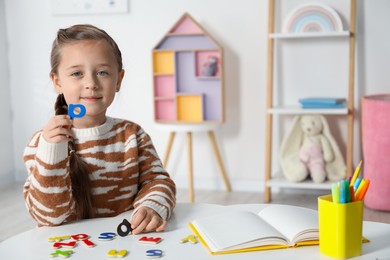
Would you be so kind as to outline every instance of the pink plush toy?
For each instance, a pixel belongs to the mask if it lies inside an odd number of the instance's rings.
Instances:
[[[303,115],[294,118],[292,127],[282,143],[281,150],[281,163],[284,175],[289,181],[298,182],[305,180],[309,175],[314,182],[318,183],[323,182],[327,179],[331,181],[336,181],[346,177],[346,166],[338,146],[330,132],[326,119],[321,115]]]
[[[301,126],[304,136],[302,145],[299,151],[299,158],[306,166],[309,172],[311,177],[314,182],[323,182],[326,178],[325,161],[329,161],[333,160],[334,156],[328,138],[322,134],[323,126],[321,120],[317,117],[305,117],[301,119]]]

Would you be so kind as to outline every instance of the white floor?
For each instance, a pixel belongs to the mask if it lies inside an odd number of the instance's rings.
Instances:
[[[0,202],[0,242],[12,236],[35,227],[35,222],[28,213],[25,207],[22,193],[23,187],[23,183],[16,183],[3,189],[1,193]],[[195,201],[198,203],[209,203],[225,205],[238,204],[263,203],[264,193],[256,192],[235,192],[215,191],[195,190]],[[301,194],[281,193],[272,195],[272,203],[279,204],[286,204],[300,206],[317,209],[317,198],[318,194]],[[372,210],[365,208],[364,215],[365,220],[390,223],[390,212],[384,212]],[[188,202],[188,195],[187,190],[181,189],[177,191],[177,202]]]

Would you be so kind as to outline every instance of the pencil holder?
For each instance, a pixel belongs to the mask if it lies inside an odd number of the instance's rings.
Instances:
[[[326,195],[318,198],[319,225],[320,241],[320,252],[333,258],[344,259],[361,255],[362,249],[362,235],[363,213],[363,201],[358,201],[341,204],[342,203],[332,203],[332,195]]]

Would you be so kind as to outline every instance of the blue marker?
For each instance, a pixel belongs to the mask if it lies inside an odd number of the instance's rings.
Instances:
[[[75,118],[82,118],[86,113],[86,109],[84,105],[80,104],[69,104],[68,107],[68,114],[72,120]],[[76,115],[74,109],[78,109],[79,110],[77,114]]]
[[[347,202],[346,191],[345,185],[344,182],[345,184],[344,180],[341,180],[340,183],[340,203],[345,203]]]
[[[354,191],[356,192],[362,180],[361,178],[357,178],[354,184]]]

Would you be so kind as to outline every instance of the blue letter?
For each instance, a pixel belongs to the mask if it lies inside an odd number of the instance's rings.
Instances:
[[[69,104],[68,109],[68,114],[71,118],[73,120],[75,118],[81,118],[85,115],[86,111],[86,109],[84,105],[80,104]],[[77,114],[74,113],[75,108],[76,109],[78,108],[79,110]]]

